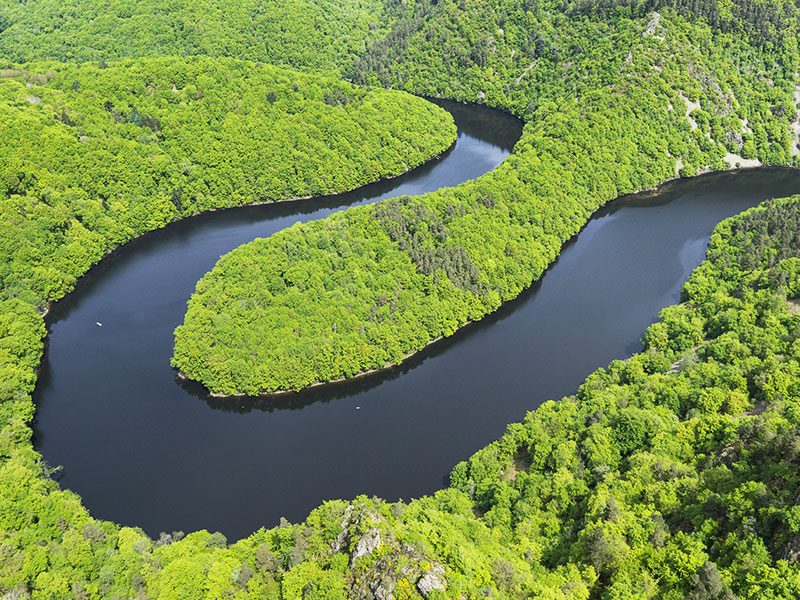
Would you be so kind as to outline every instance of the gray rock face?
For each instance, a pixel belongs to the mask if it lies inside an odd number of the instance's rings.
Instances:
[[[394,582],[390,581],[385,583],[382,582],[381,585],[376,586],[373,590],[376,600],[393,600],[394,596],[393,592],[395,587]]]
[[[426,598],[434,590],[439,590],[444,591],[445,587],[440,577],[440,574],[435,572],[437,570],[431,570],[431,571],[422,576],[417,584],[417,587],[421,595]]]
[[[642,35],[644,37],[649,36],[655,34],[660,24],[661,16],[658,12],[654,12],[650,13],[650,19],[645,30]]]
[[[791,563],[796,563],[800,557],[800,535],[797,535],[790,539],[788,544],[784,555],[784,559]]]
[[[357,542],[352,554],[352,561],[372,553],[381,546],[381,537],[378,529],[372,529],[367,533]]]

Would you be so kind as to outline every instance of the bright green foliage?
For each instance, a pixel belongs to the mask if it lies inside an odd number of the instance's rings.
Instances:
[[[369,91],[346,83],[269,66],[228,59],[197,58],[190,61],[161,58],[115,64],[106,68],[56,65],[37,74],[30,69],[8,70],[0,81],[0,109],[6,117],[0,145],[0,193],[4,199],[0,235],[3,241],[2,296],[44,302],[62,297],[80,276],[112,247],[176,219],[206,210],[349,190],[380,178],[405,172],[447,148],[456,137],[451,115],[430,103],[401,92]]]
[[[271,111],[243,80],[301,83],[275,99],[284,122],[334,109],[344,114],[391,96],[364,97],[353,88],[243,63],[201,60],[191,62],[156,61],[137,71],[136,63],[74,67],[31,66],[0,81],[3,291],[0,338],[0,592],[9,598],[420,598],[486,598],[715,600],[800,598],[800,438],[800,239],[800,200],[774,202],[718,226],[706,260],[686,284],[683,304],[666,309],[645,335],[646,352],[593,373],[575,396],[547,403],[452,471],[451,488],[404,505],[363,498],[325,503],[299,525],[284,523],[228,546],[224,536],[203,531],[151,540],[140,531],[93,519],[72,492],[60,490],[31,444],[31,397],[45,329],[38,309],[70,290],[76,278],[113,246],[171,219],[229,203],[223,179],[199,152],[170,145],[181,138],[175,120],[203,142],[246,143],[220,126],[229,119],[246,129],[244,97]],[[232,388],[301,385],[387,363],[512,298],[537,277],[596,206],[621,192],[648,187],[673,174],[680,156],[684,176],[723,165],[725,149],[772,164],[789,164],[798,54],[794,6],[779,2],[692,2],[710,25],[665,7],[660,22],[632,3],[481,2],[442,0],[393,6],[397,26],[363,58],[359,78],[506,107],[530,121],[514,155],[494,173],[453,190],[351,211],[258,241],[227,256],[199,285],[190,314],[220,321],[218,329],[233,337],[271,320],[287,333],[282,350],[301,367],[292,372],[260,367],[259,379],[246,381],[249,365],[209,353],[184,357]],[[132,2],[120,14],[104,9],[88,26],[68,27],[69,17],[84,18],[62,2],[0,0],[0,46],[20,36],[19,52],[50,46],[55,57],[74,39],[73,52],[113,44],[120,52],[139,43],[120,22],[142,13]],[[173,52],[174,31],[187,31],[185,48],[239,54],[238,29],[201,36],[206,21],[192,17],[211,7],[169,5],[176,26],[151,17],[143,34]],[[218,311],[204,291],[225,274],[236,300]],[[420,124],[442,115],[403,99],[403,106],[418,107]],[[197,74],[197,82],[173,79],[170,64]],[[680,95],[701,102],[690,125]],[[219,8],[219,19],[237,18],[235,7]],[[250,160],[226,151],[214,160]],[[394,117],[398,110],[391,102],[377,109]],[[124,42],[93,33],[114,30]],[[115,153],[124,159],[115,167],[106,156]],[[302,117],[285,104],[294,98]]]
[[[387,597],[418,598],[434,584],[427,598],[522,598],[720,600],[773,598],[789,600],[800,595],[800,520],[796,501],[800,488],[800,313],[796,285],[800,278],[800,197],[769,202],[720,224],[712,238],[707,260],[694,272],[684,289],[685,303],[662,311],[661,320],[647,332],[645,352],[592,373],[574,396],[547,403],[507,430],[505,435],[453,469],[450,488],[409,503],[387,504],[375,498],[328,502],[311,513],[305,523],[261,530],[229,547],[221,534],[164,535],[155,543],[137,531],[91,520],[71,493],[62,492],[16,457],[0,469],[3,508],[0,585],[42,597],[78,591],[91,598],[112,595],[169,598],[374,598],[379,590]],[[700,343],[681,335],[686,323],[698,323]]]
[[[514,78],[519,59],[506,60],[510,54],[536,51],[517,39],[490,52],[485,66],[455,62],[435,43],[439,17],[450,14],[459,28],[452,44],[474,39],[465,29],[495,16],[480,10],[475,20],[454,17],[460,8],[440,2],[423,33],[414,34],[408,42],[407,61],[394,64],[394,80],[373,76],[367,80],[403,84],[412,91],[430,94],[443,90],[460,98],[482,99],[524,115],[528,122],[512,156],[492,173],[450,190],[348,211],[317,223],[303,225],[235,250],[199,283],[183,324],[176,331],[175,366],[216,393],[229,394],[299,389],[315,383],[340,379],[397,363],[425,345],[490,312],[519,293],[537,279],[596,208],[620,194],[648,188],[674,175],[682,162],[682,174],[730,166],[722,158],[754,141],[754,152],[764,163],[790,164],[790,125],[794,112],[796,48],[777,58],[700,22],[690,22],[671,12],[636,19],[540,13],[538,23],[559,29],[553,57],[535,61]],[[688,98],[698,98],[704,111],[694,109],[694,126],[686,116]],[[458,74],[459,88],[445,87],[454,69]],[[739,69],[730,58],[739,52],[748,67]],[[770,81],[746,75],[749,70],[769,73]]]
[[[224,0],[215,2],[174,0],[155,2],[144,0],[112,0],[100,3],[89,0],[38,0],[25,3],[14,0],[0,0],[0,55],[18,62],[46,59],[73,62],[102,61],[163,55],[186,56],[224,56],[290,66],[301,69],[344,74],[351,70],[353,61],[364,52],[367,46],[385,32],[385,20],[382,3],[356,0]]]
[[[510,426],[506,435],[453,470],[452,485],[470,495],[485,514],[484,521],[507,534],[508,543],[538,548],[538,561],[547,566],[591,563],[603,582],[601,598],[791,598],[800,593],[800,571],[796,566],[800,537],[795,515],[800,479],[797,474],[800,391],[800,317],[791,283],[798,280],[800,198],[767,203],[721,224],[712,238],[707,260],[695,271],[684,289],[686,304],[663,311],[662,320],[647,331],[645,352],[626,361],[616,361],[588,377],[576,396],[543,405],[521,424]],[[679,331],[672,322],[698,321],[701,342],[652,335],[653,330]],[[654,347],[649,340],[666,340],[665,348]]]
[[[3,70],[0,75],[0,243],[3,255],[0,276],[0,593],[15,597],[133,597],[147,588],[154,597],[223,597],[233,580],[247,582],[249,568],[226,557],[224,537],[195,534],[173,554],[162,553],[156,575],[146,564],[155,545],[140,532],[93,520],[72,492],[59,490],[50,468],[32,448],[33,391],[45,333],[41,310],[71,290],[78,278],[115,246],[179,218],[210,209],[352,189],[371,180],[404,172],[446,149],[455,140],[455,127],[447,111],[405,93],[362,89],[333,79],[237,60],[200,57],[191,60],[162,58],[94,65],[32,64]],[[249,587],[254,597],[269,597],[280,588],[263,577]]]

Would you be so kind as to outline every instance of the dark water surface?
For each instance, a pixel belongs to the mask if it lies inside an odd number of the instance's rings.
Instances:
[[[588,373],[616,358],[626,357],[640,349],[638,338],[663,307],[677,302],[682,283],[703,258],[708,237],[717,222],[765,199],[800,192],[800,172],[774,169],[715,175],[673,183],[654,194],[619,199],[594,217],[537,285],[490,317],[419,354],[402,367],[362,380],[279,398],[224,400],[209,398],[196,385],[178,383],[169,365],[173,329],[183,318],[185,304],[197,281],[223,253],[256,237],[270,234],[298,220],[320,218],[346,205],[368,202],[387,195],[423,192],[477,176],[502,161],[519,135],[519,123],[481,108],[447,104],[455,111],[461,134],[455,149],[435,164],[368,191],[302,203],[241,209],[192,218],[134,242],[92,271],[75,292],[56,306],[49,319],[52,331],[37,390],[36,446],[51,464],[64,466],[61,484],[79,493],[95,516],[141,527],[154,536],[161,531],[220,530],[232,540],[277,523],[281,515],[297,522],[326,498],[351,498],[360,493],[392,499],[420,496],[444,486],[450,467],[501,434],[506,426],[546,400],[572,393]]]

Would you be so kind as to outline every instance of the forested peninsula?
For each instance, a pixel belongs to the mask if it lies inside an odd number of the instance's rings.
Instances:
[[[271,202],[347,191],[376,180],[406,172],[450,147],[457,132],[448,112],[406,93],[364,89],[334,79],[238,60],[201,57],[194,59],[157,58],[102,65],[34,65],[0,71],[0,102],[7,119],[0,145],[4,171],[0,189],[7,199],[3,213],[4,265],[2,299],[22,299],[37,305],[63,297],[83,273],[113,247],[177,219],[205,211],[261,202]]]
[[[570,10],[508,10],[502,23],[493,23],[476,5],[462,14],[459,6],[444,3],[432,8],[422,31],[404,35],[402,26],[358,62],[356,75],[367,82],[402,86],[419,93],[483,101],[521,115],[528,123],[513,155],[495,171],[469,183],[421,197],[389,200],[373,207],[360,207],[253,242],[230,253],[200,282],[175,337],[174,365],[219,395],[296,390],[397,364],[414,352],[497,309],[537,279],[598,206],[619,195],[652,187],[665,179],[743,164],[794,165],[797,147],[792,128],[796,120],[797,21],[792,15],[779,32],[760,19],[730,15],[727,20],[695,20],[672,10],[629,18],[632,8],[610,11],[577,6]],[[489,40],[486,49],[470,41],[482,36]],[[531,62],[519,71],[519,54]],[[454,72],[459,85],[447,83]]]
[[[0,103],[3,229],[0,397],[0,590],[7,598],[366,598],[791,599],[800,596],[799,448],[800,354],[800,199],[775,200],[718,226],[705,261],[685,286],[681,304],[668,308],[644,335],[645,352],[591,374],[575,395],[544,405],[452,471],[450,487],[407,504],[364,497],[326,502],[300,524],[282,523],[231,544],[218,532],[168,533],[153,541],[139,529],[92,518],[75,493],[61,489],[32,443],[33,391],[45,333],[42,312],[110,249],[148,230],[198,211],[277,198],[237,187],[232,198],[197,192],[227,182],[212,164],[197,170],[191,149],[166,139],[166,126],[185,118],[202,145],[222,114],[237,114],[238,98],[249,97],[244,73],[277,92],[273,102],[259,93],[254,117],[284,111],[269,126],[289,120],[291,102],[309,108],[308,122],[334,108],[346,131],[360,108],[381,100],[389,128],[400,110],[418,111],[419,128],[438,122],[427,157],[448,146],[454,134],[448,118],[419,99],[255,64],[269,62],[353,78],[353,82],[488,103],[524,117],[526,130],[513,155],[494,172],[458,188],[352,210],[254,242],[230,254],[200,283],[176,345],[176,363],[221,392],[295,388],[387,364],[497,307],[536,279],[595,208],[621,193],[652,187],[665,179],[743,164],[796,164],[797,9],[792,2],[750,0],[648,3],[530,0],[412,2],[356,5],[344,2],[261,4],[251,10],[173,1],[160,14],[143,1],[105,3],[0,0]],[[294,336],[276,341],[289,362],[320,356],[296,374],[256,366],[251,381],[233,340],[242,329],[225,327],[220,354],[180,346],[212,313],[244,327],[269,325]],[[273,22],[302,52],[267,44]],[[252,156],[222,146],[250,178]],[[229,273],[232,287],[216,300],[206,293]],[[344,46],[320,33],[349,31],[358,30]],[[302,16],[318,15],[322,30],[290,16],[295,6]],[[206,83],[175,79],[177,64]],[[244,273],[262,285],[256,291],[235,278]],[[123,176],[145,165],[143,178]]]

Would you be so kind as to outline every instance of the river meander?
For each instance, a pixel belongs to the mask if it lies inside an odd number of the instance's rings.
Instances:
[[[484,108],[447,103],[459,127],[457,145],[441,158],[405,176],[331,198],[231,210],[192,218],[134,241],[96,267],[47,317],[51,333],[36,392],[35,446],[51,465],[63,465],[61,484],[79,493],[94,516],[141,527],[152,536],[162,531],[222,530],[232,541],[262,526],[273,527],[282,515],[296,522],[325,499],[375,495],[391,500],[428,494],[445,485],[449,468],[501,434],[507,423],[517,421],[544,401],[572,393],[590,371],[638,351],[640,336],[662,308],[678,301],[682,283],[703,258],[708,237],[717,222],[769,198],[800,192],[800,172],[769,168],[672,182],[653,193],[621,198],[598,212],[536,285],[491,316],[426,349],[400,367],[358,380],[273,398],[213,399],[195,384],[179,381],[169,363],[175,326],[182,321],[187,300],[199,278],[212,267],[220,255],[256,237],[269,235],[300,220],[318,219],[343,208],[401,194],[416,194],[465,181],[493,168],[506,157],[521,133],[518,120]]]

